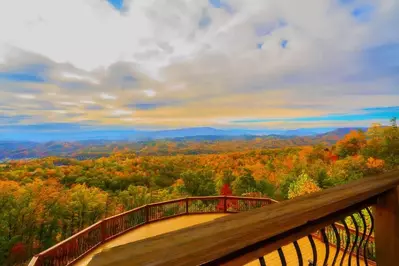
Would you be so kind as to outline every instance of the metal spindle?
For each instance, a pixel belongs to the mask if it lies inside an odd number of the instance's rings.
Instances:
[[[372,214],[369,208],[366,208],[366,210],[369,215],[371,223],[371,225],[369,233],[366,239],[366,241],[364,247],[364,253],[363,255],[366,266],[368,266],[368,260],[367,256],[368,251],[367,249],[370,237],[372,235],[374,227],[374,219]]]
[[[348,265],[351,265],[352,255],[355,249],[358,238],[359,229],[358,227],[357,222],[353,215],[350,215],[350,216],[353,221],[355,228],[356,233],[355,234],[355,238],[353,244],[352,242],[352,246],[349,254],[349,258]]]
[[[336,252],[334,256],[334,258],[332,264],[334,266],[337,260],[339,252],[340,252],[341,242],[340,235],[337,228],[336,227],[334,222],[331,226],[332,226],[336,239]]]
[[[343,256],[342,257],[340,265],[341,266],[343,265],[345,256],[348,251],[350,242],[350,232],[346,222],[344,218],[342,221],[342,222],[344,226],[346,235],[346,243]]]
[[[266,266],[266,263],[264,257],[260,257],[259,260],[261,266]]]
[[[282,248],[280,248],[279,247],[278,252],[282,266],[286,266],[287,265],[284,253],[283,252]]]
[[[298,266],[303,266],[303,260],[300,248],[298,243],[296,242],[298,241],[294,241],[293,243],[297,254],[298,262]]]
[[[312,235],[308,235],[308,239],[310,243],[312,249],[313,257],[312,265],[316,265],[317,261],[317,251],[315,243],[313,239]]]
[[[361,209],[360,211],[359,211],[359,212],[363,225],[363,230],[362,237],[359,243],[359,245],[357,251],[357,257],[356,255],[357,261],[357,265],[360,266],[360,254],[362,247],[363,242],[366,236],[367,228],[367,224],[364,216]]]
[[[328,261],[329,255],[329,242],[324,228],[320,230],[322,235],[325,246],[325,254],[326,252],[323,264],[323,266],[326,266]]]

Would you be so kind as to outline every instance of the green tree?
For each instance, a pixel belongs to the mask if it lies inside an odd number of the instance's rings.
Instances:
[[[236,195],[241,195],[248,192],[252,192],[256,191],[257,187],[256,181],[252,175],[252,172],[248,169],[244,169],[244,173],[236,179],[233,183],[233,193]]]
[[[231,185],[234,181],[236,178],[236,176],[234,175],[232,170],[228,169],[223,171],[223,175],[222,180],[223,184],[226,184]]]
[[[294,175],[290,174],[291,175],[282,176],[281,178],[281,182],[279,186],[278,195],[279,196],[278,199],[288,199],[288,195],[290,184],[294,182],[296,179],[296,177]]]
[[[399,163],[399,130],[397,126],[397,122],[396,117],[395,117],[391,119],[391,126],[385,129],[384,134],[383,141],[383,145],[381,155],[382,153],[382,159],[383,159],[392,167],[397,166]]]
[[[312,193],[320,190],[315,181],[308,176],[307,174],[303,173],[296,180],[289,185],[288,196],[290,199],[295,197]]]
[[[261,180],[256,183],[257,191],[263,194],[263,195],[267,195],[269,197],[273,198],[275,194],[275,186],[266,180]]]
[[[79,230],[80,230],[87,226],[92,224],[104,216],[106,208],[106,204],[108,195],[107,193],[97,188],[91,188],[84,185],[79,184],[72,187],[69,191],[68,209],[70,212],[72,227],[77,226]]]
[[[197,171],[189,170],[185,171],[180,175],[184,183],[184,188],[187,193],[193,196],[203,196],[216,195],[216,188],[215,184],[213,180],[213,172],[208,169],[202,169]]]
[[[147,187],[130,185],[127,190],[122,191],[118,193],[118,198],[124,207],[125,210],[129,210],[137,207],[142,206],[151,202],[151,196]]]
[[[335,185],[344,184],[350,181],[359,179],[363,177],[366,170],[366,162],[362,156],[358,156],[356,157],[348,157],[338,161],[331,166],[328,173],[329,178],[328,182]]]

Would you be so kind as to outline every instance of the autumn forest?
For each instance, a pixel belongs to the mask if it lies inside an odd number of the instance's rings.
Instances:
[[[251,149],[240,149],[236,143],[246,143],[233,140],[223,143],[225,152],[201,152],[199,148],[198,154],[188,154],[182,149],[179,153],[179,144],[171,145],[173,152],[168,152],[168,147],[159,155],[151,155],[139,154],[129,149],[115,149],[106,156],[99,158],[81,159],[61,157],[47,157],[36,159],[8,161],[0,164],[0,265],[11,265],[26,262],[32,255],[53,245],[101,219],[148,203],[190,196],[225,195],[240,195],[269,197],[278,200],[288,199],[394,169],[399,168],[399,130],[396,123],[396,119],[392,119],[390,126],[373,125],[365,131],[353,130],[333,144],[321,141],[310,145],[282,145],[278,148],[260,149],[255,146]]]

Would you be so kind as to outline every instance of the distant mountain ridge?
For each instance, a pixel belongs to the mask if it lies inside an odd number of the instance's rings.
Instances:
[[[73,141],[53,141],[43,142],[21,141],[0,141],[0,160],[9,159],[16,159],[33,158],[51,156],[64,156],[69,157],[75,154],[83,151],[92,150],[102,155],[107,154],[114,148],[126,147],[133,150],[139,150],[144,147],[163,140],[170,142],[209,142],[211,143],[219,141],[252,141],[258,138],[265,140],[274,140],[268,147],[290,146],[283,141],[290,141],[293,146],[304,145],[311,145],[319,142],[334,143],[353,130],[366,130],[366,128],[340,128],[317,134],[317,130],[302,129],[283,131],[273,134],[271,133],[267,134],[267,130],[224,130],[204,127],[202,128],[190,128],[171,130],[156,131],[146,134],[142,132],[133,138],[129,138],[117,140],[97,139],[92,139]]]
[[[333,130],[333,128],[321,128],[286,130],[281,130],[261,129],[257,130],[249,129],[220,129],[209,127],[193,127],[189,128],[184,128],[164,130],[154,130],[156,131],[130,129],[110,130],[90,130],[84,129],[77,131],[60,130],[52,131],[40,131],[30,130],[26,132],[21,131],[14,134],[7,134],[7,138],[3,137],[0,141],[22,141],[33,140],[36,142],[63,141],[99,141],[103,140],[112,141],[134,141],[158,139],[182,137],[195,136],[208,136],[212,135],[217,136],[229,136],[252,135],[269,135],[273,134],[289,136],[307,136],[324,133]]]

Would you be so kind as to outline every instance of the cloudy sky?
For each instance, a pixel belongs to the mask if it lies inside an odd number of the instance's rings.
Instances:
[[[141,129],[149,129],[209,126],[220,128],[279,128],[364,126],[376,121],[386,123],[394,116],[399,116],[399,1],[393,0],[146,0],[0,0],[0,128],[14,128],[23,129],[25,125],[70,125],[112,128],[127,127]]]

